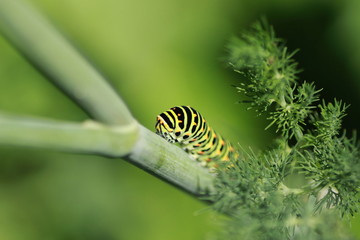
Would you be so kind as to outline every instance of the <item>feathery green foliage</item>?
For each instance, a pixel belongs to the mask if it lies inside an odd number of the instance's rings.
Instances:
[[[355,135],[349,139],[341,128],[342,120],[348,105],[336,100],[332,103],[316,103],[319,99],[319,92],[313,83],[299,83],[296,75],[299,71],[293,58],[294,52],[289,53],[283,41],[275,36],[274,29],[264,21],[254,23],[249,31],[244,32],[241,37],[232,39],[228,47],[229,53],[228,60],[233,70],[241,74],[242,80],[237,89],[245,98],[241,102],[249,104],[249,109],[254,109],[259,115],[266,114],[270,122],[266,130],[273,126],[280,135],[272,149],[257,153],[241,150],[239,159],[234,163],[234,167],[219,171],[216,181],[217,194],[209,197],[214,202],[213,209],[230,216],[227,230],[221,238],[226,239],[353,239],[341,226],[339,216],[352,215],[359,209],[360,157],[359,145]],[[288,183],[295,176],[300,177],[302,184],[297,188],[290,188]]]

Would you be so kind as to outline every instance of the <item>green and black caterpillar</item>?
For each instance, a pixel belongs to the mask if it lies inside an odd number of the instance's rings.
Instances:
[[[234,149],[231,143],[226,141],[222,136],[218,134],[208,125],[206,121],[200,113],[191,107],[187,106],[176,106],[158,115],[155,127],[156,129],[156,133],[171,143],[179,143],[183,150],[190,154],[192,158],[201,163],[201,165],[211,168],[217,168],[221,161],[226,162],[232,160],[235,156]]]

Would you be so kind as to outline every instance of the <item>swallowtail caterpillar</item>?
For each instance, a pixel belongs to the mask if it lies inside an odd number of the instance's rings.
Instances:
[[[236,154],[231,143],[227,141],[220,135],[210,127],[206,121],[200,113],[191,107],[187,106],[176,106],[158,115],[155,127],[156,129],[156,133],[171,143],[178,143],[182,149],[188,153],[195,160],[200,162],[204,166],[211,168],[216,168],[219,166],[219,162],[226,162],[236,158]]]

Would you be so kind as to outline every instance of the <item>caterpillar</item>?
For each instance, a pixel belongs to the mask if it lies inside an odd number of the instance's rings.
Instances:
[[[218,168],[220,161],[227,162],[234,157],[234,149],[231,143],[226,141],[223,137],[215,132],[208,124],[201,114],[193,108],[189,106],[176,106],[158,115],[155,124],[156,133],[171,143],[179,143],[180,147],[190,155],[195,160],[200,162],[202,166],[205,166],[211,168]]]

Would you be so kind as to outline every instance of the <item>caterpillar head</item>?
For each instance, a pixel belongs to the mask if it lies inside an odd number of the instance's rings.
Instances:
[[[155,127],[156,131],[156,135],[157,134],[162,137],[169,142],[172,143],[178,142],[174,133],[174,129],[175,130],[168,122],[166,122],[162,116],[162,114],[161,114],[157,116],[157,121]]]

